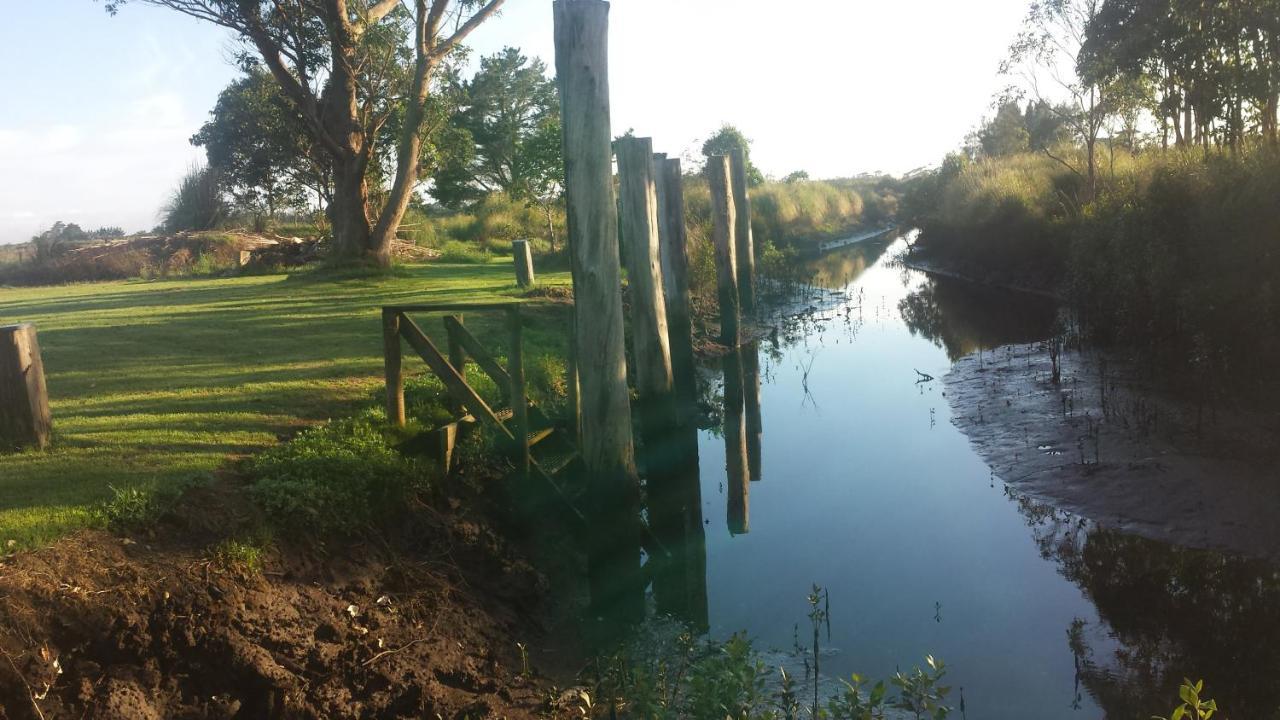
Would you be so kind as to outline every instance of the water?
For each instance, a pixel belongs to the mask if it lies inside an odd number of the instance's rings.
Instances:
[[[954,427],[941,379],[958,356],[1048,336],[1055,312],[1042,300],[937,281],[889,262],[905,245],[900,239],[844,249],[817,262],[809,313],[780,327],[777,340],[724,363],[730,382],[714,372],[724,424],[698,433],[702,522],[705,533],[705,617],[694,620],[722,638],[744,629],[762,649],[788,650],[811,639],[805,596],[815,582],[830,592],[831,656],[823,659],[823,673],[884,678],[934,655],[946,661],[955,704],[963,693],[969,718],[1129,718],[1169,712],[1183,674],[1210,678],[1210,688],[1232,694],[1236,711],[1272,712],[1280,703],[1280,657],[1262,637],[1280,638],[1280,579],[1267,565],[1125,537],[1026,500],[1007,490]]]

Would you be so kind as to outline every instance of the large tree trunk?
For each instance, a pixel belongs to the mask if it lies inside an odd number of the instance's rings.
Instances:
[[[370,247],[371,229],[367,213],[369,194],[363,164],[352,158],[347,158],[345,162],[335,164],[333,199],[326,208],[333,234],[335,255],[347,259],[355,259],[363,257]]]

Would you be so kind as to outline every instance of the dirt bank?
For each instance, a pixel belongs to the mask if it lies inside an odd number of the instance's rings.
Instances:
[[[270,551],[261,572],[247,572],[218,560],[209,547],[253,512],[238,490],[193,490],[153,537],[123,538],[101,532],[84,532],[43,550],[14,556],[0,563],[0,718],[527,718],[544,716],[546,683],[526,673],[517,643],[534,644],[546,582],[483,518],[427,509],[414,513],[415,520],[372,540],[329,549],[308,545]]]
[[[1015,490],[1113,528],[1180,545],[1223,550],[1280,561],[1280,465],[1276,416],[1238,410],[1212,410],[1156,390],[1139,372],[1119,360],[1068,352],[1063,356],[1061,385],[1051,383],[1052,367],[1047,344],[1010,346],[959,360],[944,380],[956,426],[964,432],[998,477]]]

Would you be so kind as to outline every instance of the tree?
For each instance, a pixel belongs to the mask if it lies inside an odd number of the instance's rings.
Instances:
[[[1009,57],[1002,63],[1001,74],[1020,77],[1023,86],[1010,91],[1007,97],[1016,98],[1029,92],[1037,103],[1043,102],[1084,145],[1087,166],[1082,170],[1066,158],[1058,156],[1050,147],[1040,147],[1041,151],[1085,180],[1085,202],[1091,202],[1096,194],[1097,179],[1096,146],[1108,114],[1106,85],[1094,73],[1076,72],[1088,29],[1098,14],[1101,0],[1034,0],[1019,35],[1010,48]],[[1050,94],[1065,95],[1065,103],[1053,104]]]
[[[479,70],[469,82],[454,78],[456,105],[449,122],[449,140],[442,142],[444,156],[434,176],[433,196],[445,206],[457,207],[500,191],[515,199],[530,201],[555,192],[563,175],[559,133],[559,105],[554,81],[546,76],[546,67],[542,61],[525,57],[518,49],[508,47],[496,54],[482,59]]]
[[[1030,137],[1022,110],[1016,101],[1006,101],[1001,103],[994,118],[986,123],[979,132],[979,139],[984,154],[989,157],[997,157],[1026,152],[1030,147]]]
[[[810,180],[810,174],[806,171],[802,170],[798,170],[787,175],[783,180],[783,182],[788,184]]]
[[[1062,119],[1070,111],[1065,108],[1053,108],[1046,101],[1029,102],[1024,115],[1024,125],[1028,134],[1028,146],[1034,151],[1039,152],[1046,148],[1052,148],[1069,139],[1070,135]]]
[[[706,157],[728,155],[735,149],[740,148],[743,152],[748,185],[753,188],[764,183],[764,177],[760,170],[753,164],[750,158],[750,149],[751,141],[736,126],[725,124],[702,144],[702,154]]]
[[[260,0],[132,0],[166,8],[231,29],[265,65],[329,159],[333,169],[334,193],[328,211],[334,234],[335,251],[340,256],[389,266],[391,243],[418,182],[432,78],[448,56],[476,28],[500,9],[502,0]],[[392,181],[385,198],[371,199],[368,176],[380,152],[379,131],[394,119],[399,128]],[[107,10],[114,14],[129,0],[105,0]]]
[[[221,93],[209,120],[191,140],[194,145],[204,147],[210,167],[216,171],[238,206],[269,217],[281,209],[306,206],[308,195],[316,196],[326,205],[332,200],[332,169],[327,155],[323,153],[294,107],[283,97],[278,84],[263,68],[253,68],[246,76],[233,82]]]

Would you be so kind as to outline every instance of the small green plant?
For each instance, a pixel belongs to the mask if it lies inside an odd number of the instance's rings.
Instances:
[[[1209,720],[1219,711],[1215,700],[1202,700],[1201,697],[1204,687],[1203,679],[1194,683],[1186,678],[1179,692],[1182,704],[1175,708],[1167,720],[1183,720],[1187,718],[1194,720]],[[1167,719],[1154,715],[1152,720],[1165,720]]]
[[[263,538],[239,539],[229,538],[219,543],[212,549],[211,554],[215,563],[224,569],[251,575],[259,574],[262,569],[263,559],[268,541]]]
[[[117,532],[140,532],[151,528],[163,513],[163,508],[153,488],[140,486],[128,486],[122,487],[108,486],[112,496],[98,504],[92,512],[98,524]]]
[[[865,690],[865,680],[855,672],[850,680],[843,682],[844,687],[840,693],[829,700],[827,711],[832,720],[882,720],[885,716],[885,707],[887,688],[884,681],[877,682],[869,691]]]
[[[896,708],[913,713],[917,720],[942,720],[950,714],[951,708],[943,703],[951,688],[940,684],[945,674],[945,664],[929,655],[926,659],[930,672],[917,667],[907,674],[897,672],[890,682],[899,690],[899,697],[894,704]]]
[[[252,493],[273,522],[288,530],[323,535],[353,533],[401,509],[412,494],[428,485],[427,466],[403,456],[391,447],[383,431],[385,424],[372,412],[356,418],[334,421],[303,433],[291,441],[255,456],[250,467],[256,479]]]

